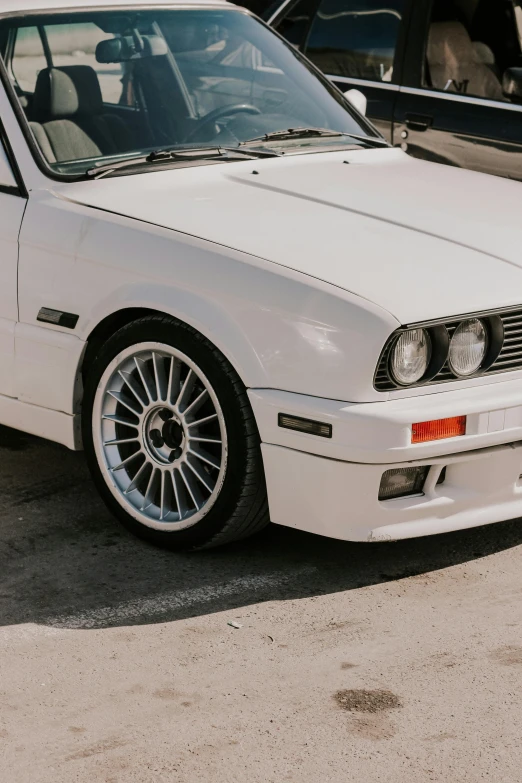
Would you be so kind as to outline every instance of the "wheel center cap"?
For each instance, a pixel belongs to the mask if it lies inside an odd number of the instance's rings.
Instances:
[[[169,448],[173,449],[181,446],[184,439],[183,429],[177,420],[172,419],[165,422],[162,429],[162,437],[165,443]]]
[[[185,436],[183,428],[180,422],[170,409],[166,408],[156,408],[150,413],[145,425],[145,437],[149,452],[157,460],[163,463],[172,463],[181,456],[185,442]]]

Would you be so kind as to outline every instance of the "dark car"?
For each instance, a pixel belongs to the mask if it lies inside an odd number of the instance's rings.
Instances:
[[[302,51],[344,92],[352,87],[363,91],[368,101],[368,116],[387,139],[417,157],[522,180],[522,0],[355,0],[287,0],[275,6],[266,4],[262,16],[281,34]]]

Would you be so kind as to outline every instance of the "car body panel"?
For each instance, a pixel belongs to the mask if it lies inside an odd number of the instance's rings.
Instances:
[[[426,160],[479,171],[516,180],[522,180],[522,106],[439,92],[431,90],[402,87],[398,96],[395,108],[394,139],[399,144],[405,144],[408,151],[412,156]],[[419,116],[426,119],[427,127],[419,127],[410,119]]]
[[[403,324],[520,303],[522,282],[522,230],[518,217],[517,184],[413,160],[397,150],[385,149],[314,154],[154,173],[59,186],[54,191],[62,197],[191,235],[202,235],[212,242],[254,255],[340,287],[382,307]],[[494,301],[484,279],[494,281]],[[493,221],[498,230],[489,229]],[[488,200],[482,193],[488,188]]]
[[[432,395],[375,402],[350,404],[271,389],[250,389],[249,395],[263,442],[313,454],[330,459],[338,459],[356,463],[374,464],[403,463],[468,451],[474,451],[503,444],[508,439],[512,442],[522,442],[522,399],[520,395],[520,379],[507,381],[504,376],[493,390],[485,385],[469,388],[451,388],[442,393]],[[461,436],[412,444],[412,427],[414,422],[440,420],[455,415],[466,416],[466,432]],[[327,422],[332,426],[331,438],[323,437],[280,427],[278,419],[279,412],[292,416]]]
[[[293,528],[342,540],[374,542],[390,541],[451,532],[520,517],[522,510],[522,485],[518,477],[522,460],[522,447],[518,444],[499,446],[474,452],[464,452],[401,465],[394,463],[394,468],[420,466],[429,467],[428,481],[433,475],[432,485],[422,494],[381,502],[378,498],[381,477],[390,465],[384,464],[375,465],[325,459],[312,454],[263,443],[262,447],[272,522]],[[446,480],[438,487],[434,478],[446,467]]]
[[[18,238],[27,200],[19,194],[16,181],[0,139],[0,304],[0,393],[14,398],[16,391],[14,376],[15,334],[15,325],[18,319],[17,285],[18,263]]]
[[[131,308],[144,308],[171,314],[200,331],[224,353],[247,386],[270,387],[341,399],[383,399],[373,387],[373,373],[385,339],[399,324],[390,314],[352,294],[259,259],[189,235],[73,203],[44,192],[30,199],[20,239],[20,321],[44,331],[66,331],[63,327],[36,323],[41,306],[80,315],[75,334],[84,341],[98,324],[112,313]],[[74,375],[72,365],[61,382],[68,384],[66,409],[57,378],[54,405],[72,414]],[[36,377],[27,370],[23,376],[32,381],[18,391],[33,402],[37,392]],[[36,371],[46,373],[35,353]],[[144,176],[132,178],[138,187]],[[129,177],[118,181],[129,186]],[[53,405],[47,395],[44,402]]]
[[[0,386],[0,422],[81,449],[82,363],[94,331],[105,324],[102,339],[112,335],[107,319],[131,310],[130,319],[150,310],[171,315],[196,329],[224,354],[247,388],[261,437],[271,517],[277,523],[350,540],[388,540],[483,524],[522,514],[522,405],[522,371],[384,393],[375,390],[372,379],[385,341],[402,324],[521,304],[522,274],[517,184],[419,162],[394,149],[352,149],[179,168],[70,183],[53,181],[34,159],[4,87],[0,86],[0,115],[28,194],[28,201],[18,193],[0,193],[9,200],[0,216],[0,247],[9,257],[0,276],[0,351],[12,386]],[[430,466],[422,495],[382,503],[378,498],[382,473],[392,466]],[[467,416],[465,435],[450,442],[411,444],[414,422],[455,415]],[[277,416],[282,412],[333,424],[332,438],[318,443],[314,436],[282,430]],[[79,316],[73,328],[38,321],[42,306]],[[81,7],[86,0],[56,0],[55,8]],[[28,0],[27,9],[48,9],[46,0]],[[20,4],[7,0],[2,10],[20,10]],[[448,478],[438,485],[444,467]]]

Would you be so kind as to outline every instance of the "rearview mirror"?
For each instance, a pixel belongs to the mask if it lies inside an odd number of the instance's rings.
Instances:
[[[114,63],[118,63],[155,56],[160,56],[168,54],[168,48],[165,40],[159,36],[153,35],[140,35],[137,33],[133,36],[124,36],[102,41],[97,44],[95,56],[97,62],[105,64]]]
[[[502,90],[504,95],[510,98],[515,102],[518,103],[522,102],[522,68],[518,67],[507,68],[503,75]]]
[[[344,93],[345,96],[356,109],[364,116],[366,116],[367,106],[367,100],[364,94],[360,91],[356,89],[350,89]]]

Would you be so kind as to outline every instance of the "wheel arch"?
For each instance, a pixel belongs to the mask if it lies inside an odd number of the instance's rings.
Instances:
[[[83,357],[81,369],[81,373],[83,378],[95,359],[98,349],[108,337],[121,328],[143,317],[150,315],[167,315],[159,310],[146,307],[125,307],[107,315],[98,323],[92,329],[88,335],[86,341],[86,348]]]
[[[153,315],[168,316],[181,325],[188,326],[209,341],[226,359],[237,374],[245,387],[253,385],[264,385],[265,371],[254,347],[250,344],[242,330],[227,316],[221,308],[216,308],[215,304],[199,302],[197,308],[193,308],[194,312],[198,312],[200,317],[189,317],[187,312],[180,312],[177,308],[161,306],[159,302],[155,307],[153,303],[142,304],[126,304],[103,315],[85,335],[86,346],[76,380],[80,387],[75,389],[75,400],[82,401],[85,376],[93,362],[101,345],[113,334],[121,328],[144,317]]]

